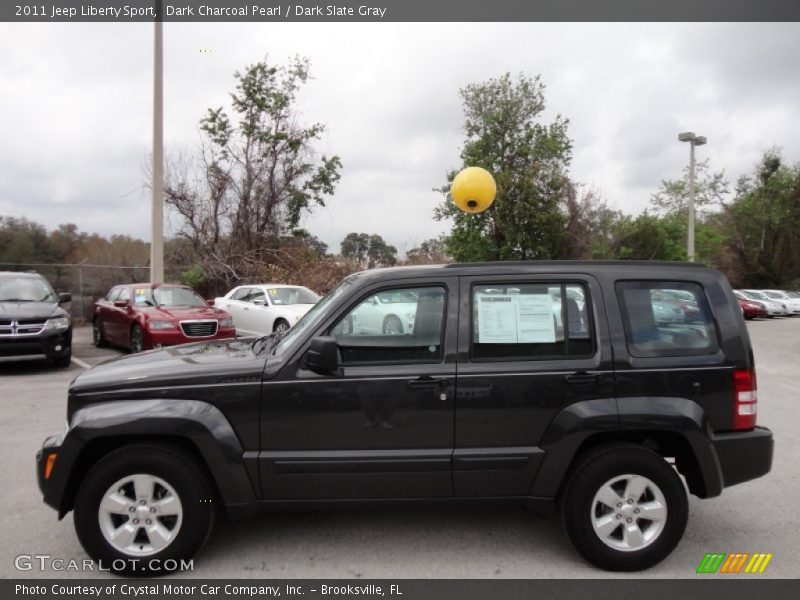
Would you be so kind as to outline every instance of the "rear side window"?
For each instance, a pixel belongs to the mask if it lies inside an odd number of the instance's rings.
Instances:
[[[507,284],[499,283],[475,285],[472,290],[472,336],[471,355],[473,359],[526,360],[565,357],[585,357],[594,353],[594,342],[591,325],[588,295],[584,286],[576,283],[544,282],[528,283],[516,282]]]
[[[713,354],[719,350],[717,331],[701,286],[695,283],[680,282],[628,281],[616,283],[616,290],[622,313],[628,348],[631,355],[638,357],[660,357]]]

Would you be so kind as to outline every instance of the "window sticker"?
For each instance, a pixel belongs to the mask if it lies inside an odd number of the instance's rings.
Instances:
[[[517,343],[516,311],[515,297],[510,296],[480,295],[477,297],[478,303],[478,319],[479,339],[481,343]]]
[[[478,338],[481,343],[495,344],[524,343],[554,343],[556,339],[554,312],[556,308],[560,311],[560,301],[555,300],[548,294],[517,294],[509,295],[477,294],[478,312]]]
[[[142,288],[138,288],[134,290],[134,302],[137,304],[143,304],[147,302],[147,289]]]
[[[556,341],[553,298],[548,294],[523,294],[514,297],[516,307],[518,343],[552,343]],[[558,309],[560,313],[560,305]]]

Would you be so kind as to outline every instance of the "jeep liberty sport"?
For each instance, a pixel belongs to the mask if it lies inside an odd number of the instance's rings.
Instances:
[[[762,476],[772,468],[773,440],[770,430],[756,426],[756,380],[753,354],[742,314],[729,283],[720,272],[690,263],[622,262],[505,262],[379,269],[350,275],[284,334],[183,345],[112,360],[79,375],[69,387],[66,431],[45,441],[37,456],[38,481],[45,500],[62,517],[72,509],[78,538],[89,555],[121,573],[146,572],[150,561],[193,557],[208,538],[217,512],[237,519],[262,509],[362,502],[501,502],[525,504],[538,511],[557,505],[568,537],[583,558],[604,569],[626,571],[650,568],[676,548],[688,520],[687,491],[700,498],[717,497],[723,488]],[[678,291],[691,306],[691,319],[669,291]]]

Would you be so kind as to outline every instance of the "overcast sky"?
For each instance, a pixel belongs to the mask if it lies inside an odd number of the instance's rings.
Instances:
[[[688,147],[676,140],[679,131],[692,130],[710,140],[697,152],[717,169],[725,168],[732,179],[748,171],[766,148],[780,147],[791,162],[800,159],[800,24],[297,24],[165,24],[165,141],[167,152],[197,148],[197,123],[207,107],[224,105],[234,84],[233,71],[265,58],[282,63],[295,53],[309,57],[314,78],[301,93],[301,110],[308,120],[329,124],[319,152],[340,155],[344,166],[335,198],[303,223],[336,251],[346,232],[379,233],[402,252],[448,228],[431,217],[440,196],[430,190],[444,183],[447,170],[458,166],[463,134],[459,87],[508,72],[540,73],[547,88],[547,119],[558,113],[569,118],[574,150],[571,172],[573,179],[599,188],[615,208],[638,214],[664,178],[678,178],[688,159]],[[0,24],[0,92],[0,216],[24,216],[50,227],[73,221],[81,230],[103,234],[122,233],[149,239],[149,193],[142,188],[143,166],[150,152],[152,96],[152,24],[21,24]]]

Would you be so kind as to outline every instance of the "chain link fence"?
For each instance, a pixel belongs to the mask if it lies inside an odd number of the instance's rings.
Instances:
[[[0,271],[18,271],[35,272],[45,277],[57,292],[67,292],[72,294],[72,302],[65,306],[77,324],[89,322],[93,311],[93,305],[96,300],[106,295],[110,288],[116,285],[149,281],[150,275],[149,266],[122,266],[91,264],[87,262],[77,263],[9,263],[0,262]],[[167,267],[165,273],[165,281],[180,283],[180,270]]]

